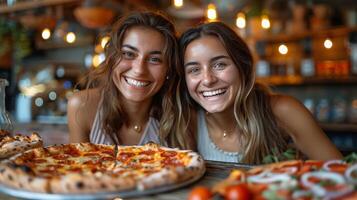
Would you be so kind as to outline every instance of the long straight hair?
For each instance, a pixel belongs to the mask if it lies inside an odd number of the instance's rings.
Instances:
[[[191,120],[191,110],[203,109],[189,96],[185,80],[184,61],[184,55],[187,47],[191,42],[204,36],[214,36],[222,43],[238,70],[238,75],[237,79],[240,81],[234,104],[234,114],[237,125],[241,133],[242,142],[241,151],[243,158],[242,162],[254,164],[261,163],[266,155],[274,153],[276,150],[281,151],[285,149],[287,145],[286,139],[282,137],[282,130],[278,125],[277,121],[272,111],[270,101],[270,96],[271,92],[268,87],[261,84],[255,83],[255,73],[253,65],[253,57],[246,43],[229,27],[223,23],[219,22],[214,22],[201,25],[195,28],[190,29],[182,35],[179,42],[181,66],[179,69],[180,88],[178,96],[182,99],[179,106],[182,111],[177,114],[178,122],[181,129],[175,134],[181,134],[186,135],[181,130],[185,131],[184,127],[188,127]],[[182,140],[188,142],[189,138]]]
[[[87,77],[87,81],[86,88],[100,88],[105,95],[100,106],[102,107],[102,127],[114,142],[120,141],[117,135],[120,129],[127,119],[127,115],[124,107],[121,103],[124,98],[113,82],[112,72],[121,60],[121,49],[125,34],[131,27],[143,27],[153,29],[163,35],[165,44],[164,49],[164,61],[168,68],[167,76],[170,80],[166,80],[163,86],[158,93],[153,96],[152,107],[150,115],[160,120],[160,135],[169,135],[165,132],[171,131],[174,122],[173,105],[173,92],[177,81],[178,49],[177,36],[175,28],[172,22],[165,16],[160,13],[147,11],[145,12],[135,12],[121,18],[114,24],[110,36],[110,40],[105,47],[106,60],[96,69],[90,71]],[[166,143],[162,139],[161,143]]]

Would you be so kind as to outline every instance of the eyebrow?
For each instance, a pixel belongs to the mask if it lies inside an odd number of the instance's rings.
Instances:
[[[229,57],[224,55],[219,55],[221,56],[217,56],[210,59],[210,62],[213,62],[220,59],[225,58],[229,59]],[[184,65],[185,68],[190,65],[196,65],[199,63],[197,62],[189,62],[185,64]]]
[[[129,45],[126,44],[122,45],[122,49],[123,48],[125,47],[137,52],[139,52],[139,51],[136,47]],[[162,52],[161,51],[155,50],[148,53],[151,54],[160,54],[161,56]]]

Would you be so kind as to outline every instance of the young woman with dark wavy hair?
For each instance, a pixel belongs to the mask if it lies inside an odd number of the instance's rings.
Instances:
[[[88,142],[104,144],[140,145],[152,141],[158,143],[166,143],[158,137],[160,131],[164,135],[172,129],[174,110],[172,99],[177,74],[176,69],[178,61],[178,48],[176,34],[174,26],[164,15],[153,12],[137,12],[124,17],[114,24],[111,33],[109,42],[105,48],[106,59],[101,66],[91,72],[87,78],[88,82],[85,90],[75,93],[68,101],[68,123],[70,135],[70,142]]]

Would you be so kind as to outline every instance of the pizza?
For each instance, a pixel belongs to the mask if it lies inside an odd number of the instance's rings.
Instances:
[[[0,139],[1,139],[6,136],[10,135],[10,132],[6,130],[2,129],[0,129]]]
[[[10,157],[16,154],[21,153],[27,150],[39,147],[42,147],[43,143],[42,139],[41,138],[38,134],[34,132],[29,136],[22,135],[18,135],[12,136],[8,135],[0,139],[0,159],[2,159]]]
[[[33,149],[11,158],[0,165],[0,182],[5,185],[15,188],[34,192],[62,194],[63,193],[72,194],[123,191],[128,190],[143,190],[181,182],[203,175],[205,168],[203,160],[197,153],[189,150],[181,150],[163,147],[153,143],[151,143],[141,146],[125,146],[103,145],[87,143],[72,143]]]
[[[193,190],[189,196],[189,199],[193,199],[193,197],[199,193],[206,195],[206,199],[214,194],[225,199],[237,199],[246,200],[250,199],[259,200],[272,200],[297,199],[302,200],[329,199],[339,199],[348,200],[357,199],[357,163],[353,164],[349,164],[341,160],[319,161],[309,160],[305,161],[299,160],[288,161],[255,167],[247,171],[241,170],[233,170],[227,178],[210,188],[197,188]]]

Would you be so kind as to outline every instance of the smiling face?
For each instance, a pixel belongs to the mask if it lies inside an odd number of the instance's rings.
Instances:
[[[211,113],[223,112],[230,108],[233,108],[239,85],[238,70],[236,66],[230,57],[222,44],[218,38],[214,36],[204,36],[192,41],[188,46],[187,46],[184,57],[185,77],[189,93],[191,97],[207,111]],[[233,109],[229,110],[233,112]]]
[[[153,29],[142,27],[132,27],[125,33],[121,47],[121,59],[113,71],[113,77],[114,83],[125,99],[136,102],[151,101],[152,97],[160,90],[164,83],[168,67],[164,58],[164,38],[161,33]]]

